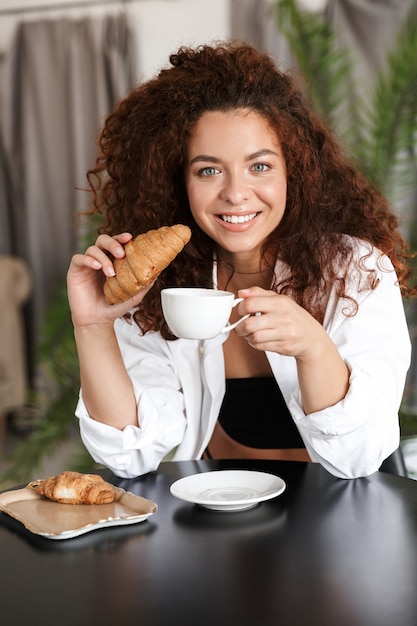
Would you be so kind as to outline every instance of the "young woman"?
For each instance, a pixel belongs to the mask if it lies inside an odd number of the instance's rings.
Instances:
[[[96,166],[87,174],[93,192],[93,210],[105,216],[96,243],[83,254],[74,255],[68,273],[68,291],[80,363],[81,393],[77,409],[83,441],[93,457],[121,477],[133,477],[155,469],[166,456],[178,460],[202,458],[267,458],[317,461],[336,476],[348,478],[372,474],[399,445],[398,412],[410,359],[410,343],[401,296],[415,293],[408,285],[407,246],[397,229],[397,220],[385,200],[350,163],[332,135],[312,111],[288,75],[279,71],[269,56],[245,44],[225,43],[180,51],[170,57],[171,67],[130,92],[104,123]],[[112,259],[124,257],[123,244],[141,232],[179,222],[192,228],[192,240],[152,285],[124,304],[108,306],[103,295],[103,280],[114,273]],[[194,286],[226,289],[243,298],[233,316],[252,314],[232,332],[204,341],[177,339],[168,330],[161,311],[160,290],[168,286]]]

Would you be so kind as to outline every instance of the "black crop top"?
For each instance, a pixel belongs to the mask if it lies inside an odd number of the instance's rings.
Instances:
[[[239,443],[253,448],[270,449],[301,448],[305,447],[301,437],[289,411],[278,384],[274,377],[226,379],[226,391],[220,411],[218,419],[225,432],[233,439]]]

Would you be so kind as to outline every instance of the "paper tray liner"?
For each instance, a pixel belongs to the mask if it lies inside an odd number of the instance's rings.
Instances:
[[[52,501],[36,493],[32,488],[25,487],[21,489],[0,493],[0,510],[22,523],[29,531],[46,536],[65,536],[65,532],[73,535],[77,530],[85,532],[88,528],[92,529],[101,526],[133,523],[145,519],[157,510],[157,505],[153,502],[114,486],[115,496],[114,503],[97,505],[79,504],[63,504]]]

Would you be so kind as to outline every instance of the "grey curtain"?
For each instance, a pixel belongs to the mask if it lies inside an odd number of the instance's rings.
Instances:
[[[19,237],[18,233],[25,231],[24,221],[20,212],[22,205],[18,198],[18,187],[12,161],[9,159],[4,141],[2,130],[0,129],[0,255],[15,256],[20,256],[24,252],[19,249]]]
[[[9,155],[5,156],[13,166],[13,179],[6,167],[2,168],[3,177],[7,174],[7,198],[0,206],[0,222],[9,236],[8,249],[27,260],[32,272],[34,287],[30,308],[30,342],[36,343],[43,314],[64,282],[70,258],[79,245],[80,229],[76,216],[88,203],[85,174],[95,157],[97,131],[114,103],[132,86],[134,78],[132,39],[125,14],[100,18],[46,20],[21,23],[17,30],[10,61],[13,83],[10,87],[11,99]]]

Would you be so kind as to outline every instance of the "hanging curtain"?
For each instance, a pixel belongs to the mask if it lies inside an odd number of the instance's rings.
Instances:
[[[231,37],[245,41],[259,49],[267,51],[273,55],[278,63],[283,66],[290,67],[294,66],[294,58],[289,46],[277,27],[275,2],[271,0],[230,0],[230,9]]]
[[[21,229],[24,229],[24,222],[21,215],[18,212],[18,208],[22,206],[17,197],[18,188],[13,170],[13,165],[8,157],[1,127],[0,130],[0,256],[19,256],[18,233]]]
[[[15,193],[13,212],[24,220],[25,226],[12,233],[16,240],[13,244],[30,265],[34,281],[33,296],[30,305],[31,341],[36,342],[44,312],[64,283],[70,258],[79,245],[79,231],[76,215],[87,207],[88,195],[79,189],[86,188],[86,170],[93,164],[96,150],[96,136],[105,116],[133,84],[134,70],[133,38],[130,32],[125,14],[97,18],[45,20],[21,23],[17,29],[11,61],[13,80],[11,114],[11,160],[15,165],[18,188]],[[9,232],[16,230],[10,222]],[[1,222],[11,219],[2,215]]]

